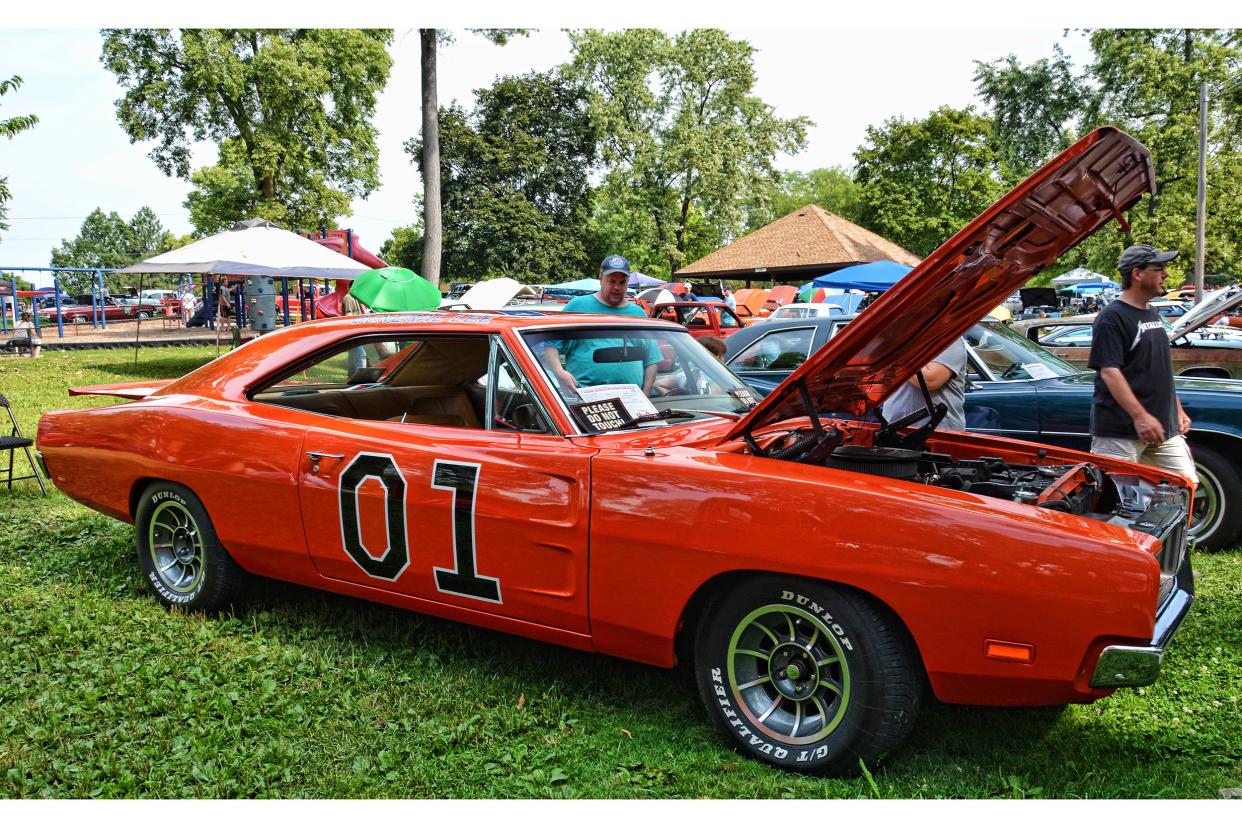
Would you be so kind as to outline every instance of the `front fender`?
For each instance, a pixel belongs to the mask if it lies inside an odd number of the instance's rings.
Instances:
[[[1149,641],[1153,629],[1159,581],[1155,539],[1097,521],[947,489],[735,453],[668,448],[649,456],[604,451],[593,461],[590,586],[592,634],[600,651],[664,666],[674,663],[673,639],[684,607],[703,582],[738,570],[778,572],[846,584],[873,596],[897,614],[913,636],[937,695],[947,701],[973,700],[971,678],[1056,688],[1044,696],[1015,696],[1010,703],[1030,703],[1035,697],[1083,701],[1070,690],[1094,641],[1103,637]],[[1037,654],[1033,665],[995,662],[983,656],[985,639],[1033,644]]]

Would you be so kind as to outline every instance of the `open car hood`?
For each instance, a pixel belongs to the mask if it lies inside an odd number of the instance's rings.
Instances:
[[[1059,154],[937,249],[796,370],[724,436],[726,442],[763,426],[815,412],[863,417],[1009,295],[1068,250],[1115,217],[1125,225],[1124,213],[1152,188],[1154,178],[1149,152],[1142,144],[1113,126],[1096,130]]]
[[[1214,317],[1228,312],[1242,304],[1242,286],[1231,285],[1206,294],[1203,301],[1195,306],[1173,323],[1170,338],[1174,339],[1203,327]]]
[[[538,293],[530,287],[508,277],[502,277],[477,283],[471,287],[458,299],[446,299],[441,302],[441,307],[464,307],[474,310],[484,309],[491,310],[503,308],[516,298],[523,296],[537,297]]]

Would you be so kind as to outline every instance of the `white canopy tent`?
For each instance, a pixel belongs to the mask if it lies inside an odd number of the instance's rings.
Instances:
[[[299,278],[352,278],[372,268],[262,219],[250,219],[233,225],[230,229],[121,269],[119,273],[189,273],[243,276],[265,276]]]

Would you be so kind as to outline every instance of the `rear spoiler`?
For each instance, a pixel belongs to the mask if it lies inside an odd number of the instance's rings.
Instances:
[[[139,400],[158,392],[174,380],[167,380],[143,381],[115,384],[75,387],[68,390],[69,396],[113,396],[131,400]]]

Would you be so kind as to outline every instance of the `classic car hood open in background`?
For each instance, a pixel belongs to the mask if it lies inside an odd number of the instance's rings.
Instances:
[[[1097,129],[1058,155],[937,249],[866,310],[852,325],[813,355],[729,431],[726,442],[765,425],[815,412],[838,412],[863,417],[1009,295],[1069,249],[1114,218],[1124,223],[1124,213],[1152,188],[1154,178],[1149,152],[1142,144],[1114,127]]]
[[[1174,322],[1170,338],[1174,339],[1199,329],[1217,316],[1232,311],[1242,304],[1242,286],[1231,285],[1205,295],[1204,300]]]

